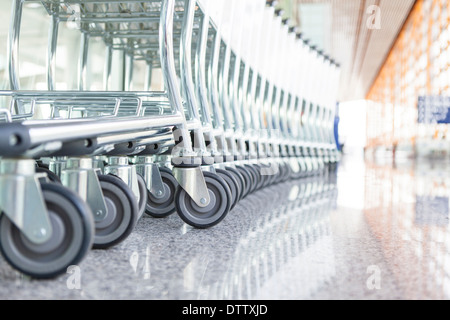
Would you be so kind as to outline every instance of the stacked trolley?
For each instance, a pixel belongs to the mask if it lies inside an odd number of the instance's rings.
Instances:
[[[310,46],[282,17],[272,1],[122,0],[14,0],[9,33],[8,54],[10,90],[0,92],[1,109],[0,142],[0,250],[8,262],[23,273],[39,278],[48,278],[65,272],[68,267],[82,260],[91,247],[103,249],[116,245],[127,238],[144,212],[156,218],[166,217],[176,212],[187,223],[197,228],[208,228],[218,224],[240,200],[258,189],[290,179],[319,174],[339,160],[333,137],[334,115],[339,69],[333,61]],[[50,24],[47,56],[47,91],[20,90],[19,43],[23,12],[31,5],[45,8]],[[81,39],[76,78],[77,90],[66,91],[56,90],[58,45],[59,33],[66,23],[75,20]],[[91,90],[88,84],[91,46],[99,41],[105,46],[103,91]],[[146,65],[144,90],[132,92],[137,65]],[[153,84],[158,81],[159,74],[165,90],[155,91]]]

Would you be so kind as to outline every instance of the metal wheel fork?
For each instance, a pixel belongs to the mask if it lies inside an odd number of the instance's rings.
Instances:
[[[209,205],[211,200],[204,176],[203,175],[202,167],[187,168],[173,167],[173,174],[175,178],[179,184],[199,207],[205,208]]]
[[[137,173],[143,177],[146,183],[147,189],[153,196],[159,199],[163,198],[165,195],[165,190],[164,185],[158,165],[154,161],[153,157],[138,157],[136,160],[136,169]]]
[[[93,160],[90,158],[71,158],[67,160],[66,168],[61,171],[61,181],[63,185],[76,192],[89,206],[93,212],[95,221],[100,221],[104,219],[107,213],[107,208],[97,174],[101,169],[95,169],[93,165]]]
[[[52,229],[48,213],[40,185],[40,179],[46,178],[46,174],[35,174],[35,160],[2,159],[0,163],[0,213],[6,215],[23,234],[27,239],[36,244],[42,244],[48,241],[52,235]]]
[[[141,197],[139,187],[136,167],[129,164],[129,159],[127,156],[117,157],[109,157],[108,165],[105,167],[104,171],[106,175],[109,174],[115,175],[125,182],[133,192],[136,198],[138,203],[139,203]]]

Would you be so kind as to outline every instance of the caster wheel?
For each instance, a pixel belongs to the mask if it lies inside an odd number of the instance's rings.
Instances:
[[[163,182],[165,193],[162,198],[157,198],[148,191],[148,199],[146,209],[146,213],[151,216],[155,218],[164,218],[169,216],[173,214],[176,210],[174,199],[178,184],[177,180],[173,176],[171,170],[167,168],[159,168]]]
[[[282,182],[286,182],[291,179],[292,170],[290,165],[288,163],[284,163],[285,171],[284,169],[284,174],[282,178]]]
[[[244,199],[249,195],[253,181],[253,177],[252,176],[245,167],[240,166],[236,166],[236,168],[243,177],[245,182],[245,186],[243,194],[242,199]]]
[[[264,181],[262,176],[261,173],[261,167],[257,164],[252,165],[252,167],[256,173],[258,178],[255,190],[257,191],[261,189],[263,185]]]
[[[260,182],[259,175],[255,168],[251,165],[245,165],[244,167],[248,170],[252,177],[253,181],[252,185],[250,189],[250,193],[254,193],[257,189],[257,187]]]
[[[40,161],[37,161],[36,164],[38,168],[41,168],[49,170],[49,165],[44,163]]]
[[[293,180],[297,180],[301,178],[302,172],[302,167],[300,163],[301,162],[297,160],[298,164],[298,168],[299,168],[298,172],[294,172],[293,170],[291,176]]]
[[[131,189],[118,177],[111,175],[100,175],[99,179],[107,207],[107,213],[101,220],[95,221],[95,227],[96,231],[94,243],[94,248],[99,249],[105,249],[118,244],[126,239],[132,232],[137,222],[138,214],[138,204],[135,196]]]
[[[256,190],[259,190],[263,188],[264,186],[265,181],[265,177],[261,174],[261,169],[262,167],[258,164],[254,165],[253,166],[253,167],[257,173],[258,178],[258,182],[259,181],[257,185]]]
[[[234,209],[239,200],[240,194],[241,193],[240,186],[237,180],[234,175],[230,172],[226,170],[221,169],[217,169],[216,172],[227,184],[231,192],[231,208],[230,210]]]
[[[272,177],[271,175],[266,175],[268,174],[263,175],[261,174],[261,179],[262,177],[263,182],[262,184],[262,188],[266,188],[266,187],[270,186]],[[261,164],[260,166],[259,164],[260,170],[261,173],[263,169],[267,169],[267,170],[264,172],[269,173],[267,172],[269,168],[270,170],[270,166],[265,164]]]
[[[209,205],[204,208],[199,207],[185,191],[180,186],[175,196],[175,202],[178,214],[184,222],[196,228],[203,229],[209,228],[215,226],[223,220],[229,212],[231,207],[231,202],[232,196],[227,184],[220,176],[209,172],[203,172],[204,176],[211,200]]]
[[[274,174],[268,175],[266,177],[267,181],[266,183],[266,187],[272,186],[275,182],[276,178],[279,173],[280,168],[279,167],[277,163],[271,163],[270,165],[266,165],[266,168],[274,168],[277,170],[272,173]]]
[[[276,179],[275,184],[278,184],[282,182],[284,175],[285,177],[286,172],[286,168],[284,163],[281,163],[279,166],[279,171],[277,177],[276,175]]]
[[[147,187],[145,181],[143,177],[139,175],[137,175],[138,179],[138,183],[140,198],[138,204],[138,219],[141,219],[146,210],[146,207],[148,199],[148,194]]]
[[[45,173],[47,176],[50,182],[54,183],[59,184],[61,185],[61,181],[59,177],[54,173],[48,169],[43,167],[36,167],[35,171],[37,172],[35,173]]]
[[[26,275],[39,279],[49,279],[66,273],[69,266],[79,264],[87,254],[91,247],[94,236],[94,224],[91,210],[81,198],[70,190],[57,184],[43,183],[41,187],[52,227],[52,236],[48,241],[42,244],[36,244],[27,239],[5,214],[1,214],[0,219],[0,250],[5,259],[15,268]]]
[[[231,167],[227,167],[226,170],[232,173],[236,179],[239,185],[239,191],[240,189],[239,198],[237,199],[241,200],[243,196],[245,187],[245,182],[244,178],[241,174],[237,169]]]

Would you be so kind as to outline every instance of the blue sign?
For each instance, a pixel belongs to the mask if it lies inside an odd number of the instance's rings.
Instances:
[[[450,124],[450,97],[438,96],[420,96],[418,100],[418,113],[419,111],[418,121],[419,123],[428,124]]]
[[[416,196],[416,207],[415,224],[420,225],[448,226],[449,222],[449,197],[440,197],[420,196]]]

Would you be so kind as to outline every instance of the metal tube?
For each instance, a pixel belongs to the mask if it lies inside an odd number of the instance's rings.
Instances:
[[[113,52],[112,47],[111,45],[107,45],[105,58],[104,82],[104,90],[107,91],[109,90],[111,82],[112,64],[112,60]]]
[[[161,133],[155,130],[148,130],[150,131],[145,131],[137,133],[130,133],[114,135],[103,136],[96,139],[97,144],[101,146],[102,145],[115,144],[130,141],[157,141],[155,142],[162,141],[168,141],[173,140],[173,135],[171,131],[167,133]]]
[[[198,36],[199,40],[197,46],[195,63],[196,73],[195,73],[197,92],[197,97],[201,107],[202,116],[203,124],[212,126],[210,112],[211,109],[209,104],[208,97],[206,82],[206,68],[205,64],[206,56],[206,52],[209,32],[210,18],[208,14],[205,11],[201,18],[199,28],[199,34]]]
[[[79,74],[78,77],[78,89],[83,92],[86,88],[87,82],[87,64],[88,60],[89,40],[89,35],[86,33],[82,33],[81,39],[80,50]]]
[[[214,121],[214,128],[223,128],[223,116],[222,111],[220,107],[220,98],[218,89],[219,75],[219,62],[221,46],[222,41],[220,33],[220,29],[217,29],[216,32],[213,47],[211,54],[211,62],[209,68],[210,68],[209,87],[210,102],[211,102]]]
[[[31,144],[34,145],[56,141],[68,141],[78,139],[89,138],[112,134],[143,131],[163,127],[174,126],[182,124],[184,119],[181,115],[173,115],[169,116],[165,116],[142,118],[131,118],[116,119],[116,121],[92,121],[69,123],[59,123],[55,125],[51,125],[30,126],[29,131]]]
[[[51,91],[55,90],[56,72],[56,53],[58,37],[59,27],[60,22],[56,14],[52,16],[50,25],[49,34],[48,50],[47,57],[47,76],[48,90]]]
[[[152,80],[153,67],[151,63],[147,63],[146,72],[145,83],[144,88],[146,91],[150,91],[151,90]]]
[[[185,2],[185,12],[183,21],[180,50],[180,59],[181,69],[180,67],[181,85],[182,93],[188,108],[188,120],[200,119],[198,112],[198,105],[195,94],[192,70],[192,58],[191,53],[193,28],[196,5],[195,0],[189,0]]]
[[[12,17],[8,37],[8,52],[9,71],[10,85],[12,90],[20,90],[19,67],[18,61],[19,55],[19,39],[21,23],[22,16],[23,2],[22,0],[14,0],[12,6],[12,11],[11,15]]]
[[[125,91],[132,91],[133,85],[134,62],[134,56],[131,54],[127,54],[125,60],[126,58],[126,67],[125,65],[126,70],[124,83]]]
[[[183,105],[177,80],[177,78],[174,58],[173,35],[173,28],[175,4],[175,0],[164,0],[161,10],[160,35],[160,51],[161,65],[164,75],[165,85],[169,99],[173,107],[182,114],[184,114]],[[186,119],[180,125],[180,134],[183,140],[184,145],[183,146],[185,152],[193,153],[192,143],[190,138],[189,133],[186,129]]]

